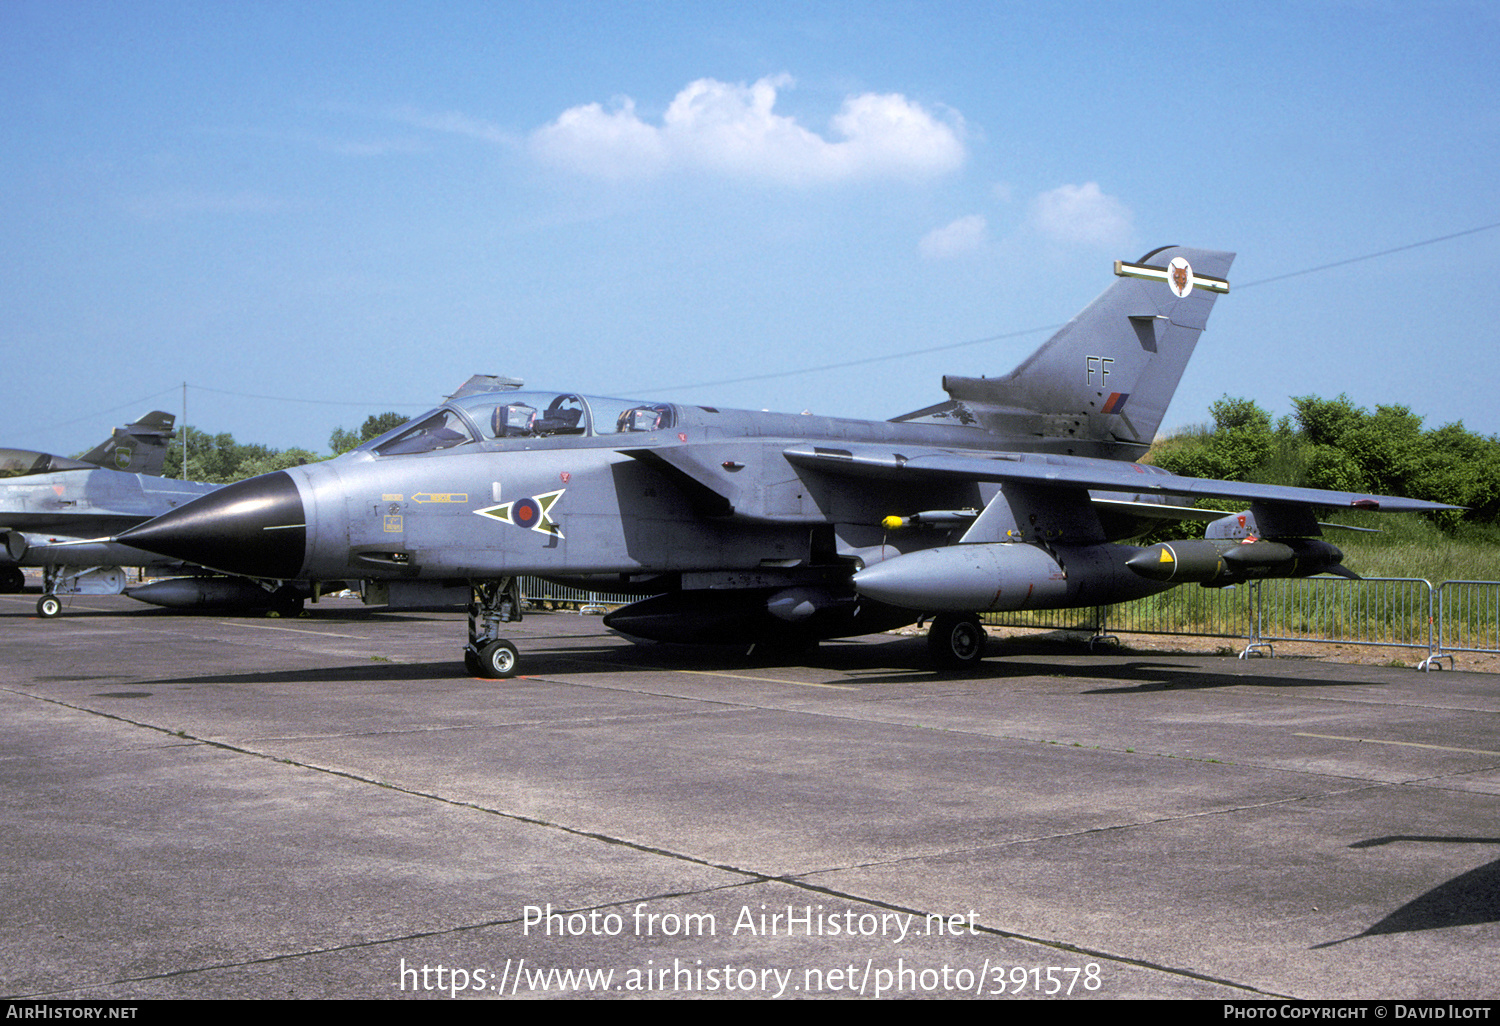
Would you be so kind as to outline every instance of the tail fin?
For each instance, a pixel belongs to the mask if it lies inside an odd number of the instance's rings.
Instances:
[[[1228,292],[1227,274],[1235,254],[1173,246],[1153,250],[1135,263],[1115,262],[1116,282],[1009,374],[996,378],[943,377],[951,401],[900,417],[898,421],[978,425],[1026,449],[1135,460],[1148,449],[1219,293]]]
[[[152,411],[131,424],[115,428],[110,438],[79,458],[107,469],[159,476],[164,466],[168,443],[174,432],[175,416],[162,411]]]

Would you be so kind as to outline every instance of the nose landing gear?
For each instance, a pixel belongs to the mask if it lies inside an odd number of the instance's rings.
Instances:
[[[508,577],[497,581],[473,582],[473,599],[468,608],[468,642],[463,651],[465,669],[473,676],[500,679],[515,677],[519,667],[519,654],[515,644],[498,636],[498,624],[521,621],[522,605],[518,578]]]

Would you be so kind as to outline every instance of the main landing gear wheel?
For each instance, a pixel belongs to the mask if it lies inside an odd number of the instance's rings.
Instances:
[[[25,574],[19,567],[7,567],[0,571],[0,593],[19,593],[23,591],[25,584]]]
[[[36,606],[37,615],[43,618],[54,618],[60,615],[62,608],[59,598],[52,594],[46,594],[39,599]]]
[[[984,654],[988,637],[976,614],[941,614],[933,620],[928,636],[928,646],[930,655],[939,666],[958,669],[977,667]]]
[[[303,610],[303,598],[296,588],[288,585],[282,585],[270,594],[269,611],[275,613],[279,618],[293,619],[298,618]]]
[[[481,676],[490,678],[507,679],[516,676],[519,663],[519,652],[509,640],[499,639],[486,643],[477,655],[477,673]],[[471,650],[465,649],[465,663],[467,668],[470,662]]]

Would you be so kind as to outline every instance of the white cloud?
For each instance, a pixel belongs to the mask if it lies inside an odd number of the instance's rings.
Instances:
[[[647,177],[660,171],[668,164],[668,155],[660,131],[637,119],[633,101],[625,97],[614,111],[607,111],[598,103],[568,109],[556,121],[532,134],[531,145],[533,152],[547,162],[583,173],[606,178]]]
[[[658,126],[639,118],[631,98],[617,99],[609,110],[597,103],[571,108],[530,136],[532,154],[545,162],[580,174],[608,178],[641,178],[676,170],[702,171],[731,177],[799,185],[873,177],[925,179],[955,170],[963,162],[962,119],[955,114],[943,121],[899,94],[861,94],[847,98],[831,122],[831,139],[774,110],[778,89],[793,84],[786,75],[763,78],[746,87],[703,78],[688,85],[671,102]]]
[[[1064,185],[1040,195],[1032,202],[1031,223],[1041,233],[1063,242],[1108,246],[1123,244],[1129,241],[1132,231],[1132,213],[1120,200],[1102,193],[1096,182],[1089,182],[1081,186]]]
[[[945,259],[975,251],[983,245],[987,236],[987,219],[982,215],[976,214],[960,218],[943,227],[931,231],[920,240],[919,251],[923,257],[931,259]]]

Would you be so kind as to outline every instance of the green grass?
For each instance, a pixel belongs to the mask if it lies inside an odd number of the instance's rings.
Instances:
[[[1345,565],[1364,578],[1419,579],[1436,587],[1446,581],[1500,581],[1500,526],[1460,524],[1445,530],[1420,515],[1372,513],[1345,509],[1325,514],[1324,521],[1377,529],[1378,533],[1325,530],[1324,537],[1345,552]],[[1427,592],[1418,585],[1358,585],[1346,588],[1325,577],[1305,581],[1265,581],[1261,588],[1261,631],[1267,636],[1310,636],[1370,644],[1426,645],[1428,630]],[[1245,585],[1230,589],[1208,589],[1188,584],[1154,596],[1110,607],[1106,623],[1109,631],[1243,637],[1248,633],[1250,589]],[[1500,646],[1500,614],[1493,589],[1445,590],[1444,630],[1464,646],[1485,649]],[[987,614],[989,623],[1056,629],[1087,630],[1094,621],[1093,609]],[[1172,537],[1198,537],[1202,527],[1186,525]]]
[[[1434,584],[1449,580],[1500,581],[1500,525],[1460,525],[1454,532],[1444,532],[1422,516],[1357,513],[1330,516],[1330,521],[1378,528],[1381,533],[1373,534],[1327,530],[1323,536],[1345,552],[1345,565],[1365,577],[1401,577],[1425,579]]]
[[[1422,579],[1436,586],[1448,580],[1500,581],[1500,527],[1462,524],[1454,531],[1443,531],[1422,516],[1377,514],[1345,510],[1326,516],[1327,521],[1380,529],[1380,534],[1327,530],[1324,536],[1346,552],[1346,565],[1363,577]],[[1322,578],[1306,582],[1266,581],[1262,587],[1262,630],[1271,635],[1306,634],[1370,643],[1422,644],[1427,632],[1426,592],[1415,585],[1373,585],[1344,588]],[[1250,590],[1244,585],[1231,589],[1208,589],[1185,585],[1157,595],[1111,607],[1107,618],[1110,631],[1242,637],[1248,631]],[[1094,620],[1090,609],[988,615],[988,622],[1026,626],[1083,629]],[[1456,626],[1487,637],[1494,614],[1485,604],[1490,599],[1465,597],[1448,615]]]

